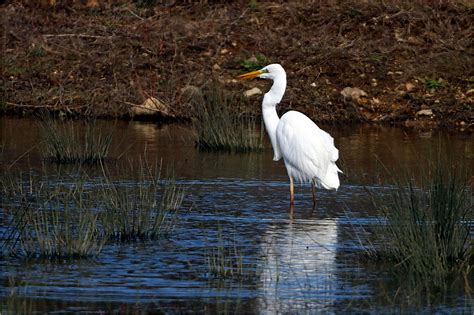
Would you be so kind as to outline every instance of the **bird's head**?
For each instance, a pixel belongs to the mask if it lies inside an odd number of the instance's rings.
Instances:
[[[249,79],[258,77],[259,78],[268,79],[272,79],[273,80],[278,77],[284,76],[286,79],[286,74],[283,68],[280,64],[270,64],[259,70],[243,74],[238,76],[237,78],[241,80]]]

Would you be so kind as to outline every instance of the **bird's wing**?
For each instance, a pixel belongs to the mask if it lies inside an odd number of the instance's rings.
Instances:
[[[339,153],[337,149],[334,145],[334,139],[326,132],[320,129],[313,121],[303,114],[295,111],[291,111],[283,115],[277,127],[277,139],[281,153],[286,163],[290,164],[291,166],[305,175],[301,180],[305,181],[315,177],[324,178],[330,165],[335,163],[339,157]]]

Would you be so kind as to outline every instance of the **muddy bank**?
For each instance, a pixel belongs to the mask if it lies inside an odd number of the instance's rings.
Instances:
[[[474,129],[474,48],[471,40],[474,29],[474,7],[467,1],[443,1],[434,5],[428,1],[393,0],[381,2],[344,1],[296,2],[286,3],[266,1],[209,2],[205,4],[180,4],[175,2],[146,5],[141,2],[121,1],[110,4],[106,1],[54,1],[56,5],[37,5],[30,1],[10,1],[0,6],[3,27],[2,80],[1,112],[5,114],[29,114],[44,108],[68,115],[119,117],[130,117],[130,107],[143,104],[150,96],[160,101],[161,118],[188,120],[193,116],[188,100],[190,85],[198,88],[217,79],[229,93],[241,93],[255,87],[265,92],[269,83],[260,81],[236,82],[235,75],[275,62],[281,63],[288,72],[288,91],[280,107],[281,111],[292,109],[301,110],[317,121],[334,122],[364,121],[390,123],[457,126],[464,129]],[[259,115],[261,96],[257,93],[240,109]]]

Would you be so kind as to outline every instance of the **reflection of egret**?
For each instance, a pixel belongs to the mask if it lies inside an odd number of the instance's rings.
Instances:
[[[339,169],[336,165],[339,153],[334,144],[334,139],[326,132],[322,130],[310,119],[302,113],[295,111],[289,111],[279,118],[276,111],[276,105],[282,100],[286,87],[286,74],[282,66],[278,64],[271,64],[259,70],[240,75],[239,79],[247,79],[256,77],[273,80],[273,84],[269,92],[265,94],[262,104],[262,112],[266,129],[271,141],[274,152],[274,160],[278,161],[283,157],[290,180],[290,202],[292,206],[294,199],[294,180],[305,183],[312,182],[313,194],[313,202],[315,202],[315,187],[334,190],[338,188],[340,183],[338,176]]]
[[[338,236],[336,219],[322,219],[310,224],[293,222],[284,226],[279,225],[268,231],[263,235],[262,249],[265,260],[261,276],[262,296],[259,300],[262,313],[297,313],[302,310],[309,310],[323,312],[334,303],[337,290],[342,286],[337,274],[337,266],[336,259]]]

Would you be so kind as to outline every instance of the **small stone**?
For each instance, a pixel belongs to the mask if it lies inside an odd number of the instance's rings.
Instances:
[[[262,93],[262,91],[257,87],[255,87],[251,89],[246,91],[243,93],[245,97],[250,97],[256,95],[261,95]]]
[[[212,49],[211,49],[207,51],[202,54],[203,56],[207,57],[211,57],[214,53]]]
[[[392,75],[395,73],[391,71],[389,71],[388,70],[387,75]]]
[[[245,61],[248,61],[246,62],[253,63],[257,63],[259,62],[256,56],[254,55],[253,55]]]
[[[412,36],[410,36],[407,38],[407,42],[414,45],[423,45],[424,43],[424,41],[420,38],[419,38]]]
[[[217,64],[214,64],[212,68],[213,70],[218,71],[222,68]]]
[[[349,101],[353,100],[357,102],[359,102],[360,101],[362,97],[367,97],[368,95],[366,92],[358,88],[349,87],[345,87],[340,93],[344,98],[344,100]]]
[[[431,109],[423,109],[419,111],[416,114],[416,116],[433,116],[433,113]]]
[[[227,54],[229,51],[229,50],[224,48],[224,50],[223,48],[220,52],[221,55]]]
[[[380,100],[379,99],[374,97],[375,98],[372,98],[373,105],[374,104],[378,104],[376,105],[380,104]]]
[[[135,105],[130,108],[130,111],[131,115],[153,115],[160,114],[167,117],[171,117],[173,116],[170,112],[168,107],[162,102],[154,97],[149,97],[151,98],[146,99],[144,103],[140,105]]]
[[[234,47],[237,47],[237,42],[234,41],[230,44]]]
[[[410,92],[414,90],[415,89],[415,85],[411,83],[406,83],[405,86],[406,91]]]
[[[315,82],[314,82],[309,85],[312,87],[316,87],[317,86]]]

